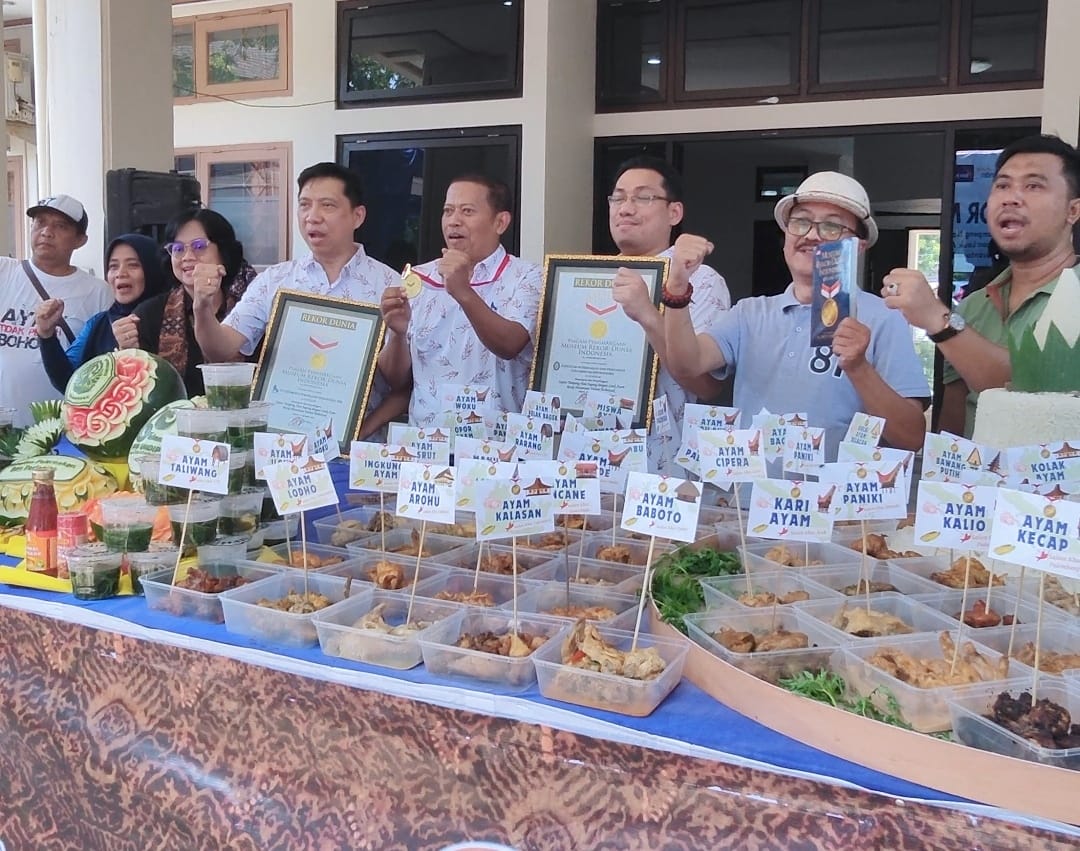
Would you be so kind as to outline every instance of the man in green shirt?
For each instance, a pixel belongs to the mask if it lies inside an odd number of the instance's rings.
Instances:
[[[1018,140],[1004,149],[997,160],[994,179],[988,199],[986,216],[991,235],[1011,264],[986,287],[965,299],[953,314],[936,296],[921,273],[912,269],[893,269],[884,279],[882,293],[889,308],[900,309],[910,324],[926,330],[947,361],[944,377],[944,394],[939,422],[941,430],[971,435],[977,394],[984,389],[1005,386],[1011,375],[1008,345],[1009,335],[1017,337],[1038,320],[1063,270],[1078,265],[1073,242],[1073,229],[1080,217],[1080,151],[1055,136],[1041,135]]]

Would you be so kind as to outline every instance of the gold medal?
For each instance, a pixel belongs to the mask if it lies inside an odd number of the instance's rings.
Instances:
[[[832,298],[828,298],[823,304],[821,308],[821,319],[824,325],[828,327],[835,325],[839,317],[839,308],[836,301]]]
[[[422,281],[420,277],[416,272],[412,270],[411,264],[407,264],[404,269],[401,276],[401,285],[407,298],[411,300],[415,298],[421,293],[422,287]]]

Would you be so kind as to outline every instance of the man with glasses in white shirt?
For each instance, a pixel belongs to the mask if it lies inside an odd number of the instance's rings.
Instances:
[[[639,156],[620,164],[612,192],[608,199],[610,233],[621,255],[672,257],[672,233],[683,221],[682,178],[669,163],[657,157]],[[667,396],[670,414],[671,432],[651,435],[647,441],[650,471],[671,475],[680,473],[673,460],[680,443],[685,404],[700,401],[707,403],[717,400],[723,391],[723,383],[709,375],[696,376],[679,383],[667,369],[662,316],[650,298],[643,277],[632,269],[621,268],[614,279],[612,295],[627,316],[642,326],[650,344],[660,357],[661,365],[657,381],[656,396]],[[703,331],[715,323],[730,306],[730,295],[724,279],[711,267],[700,263],[691,274],[694,295],[688,311],[694,329]],[[679,237],[685,240],[706,241],[700,237]]]
[[[773,413],[806,411],[810,425],[826,428],[826,459],[832,461],[854,413],[863,412],[886,419],[882,441],[891,446],[911,450],[921,448],[925,434],[925,411],[930,392],[907,326],[876,295],[858,292],[856,318],[847,317],[838,325],[832,347],[811,347],[810,337],[814,249],[821,243],[854,235],[860,239],[860,251],[872,246],[879,235],[865,188],[852,178],[835,172],[822,172],[809,176],[794,193],[779,200],[773,214],[785,235],[783,252],[793,281],[781,295],[742,299],[705,333],[697,333],[683,306],[692,293],[691,275],[713,246],[696,238],[676,240],[671,272],[661,300],[668,306],[664,316],[668,367],[680,382],[708,374],[722,379],[734,374],[734,404],[742,410],[744,427],[763,406]]]

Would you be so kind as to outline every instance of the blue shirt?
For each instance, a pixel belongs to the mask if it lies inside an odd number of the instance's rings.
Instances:
[[[782,295],[741,299],[707,331],[719,347],[727,365],[714,374],[722,380],[735,372],[733,404],[741,409],[743,427],[750,427],[752,417],[764,407],[773,413],[807,412],[809,426],[826,428],[826,460],[832,462],[854,414],[866,410],[856,390],[840,367],[830,347],[810,347],[811,305],[797,302],[792,283]],[[871,329],[866,359],[901,397],[926,398],[931,394],[912,341],[910,328],[898,311],[890,311],[879,297],[859,291],[856,318]]]

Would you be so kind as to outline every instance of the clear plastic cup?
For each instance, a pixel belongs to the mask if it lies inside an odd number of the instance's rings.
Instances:
[[[250,451],[231,451],[229,462],[228,491],[230,495],[240,494],[244,489],[254,484],[254,453]]]
[[[114,552],[102,552],[95,549],[77,548],[68,554],[68,569],[74,597],[80,600],[99,600],[114,597],[118,592],[123,554]]]
[[[194,408],[177,408],[175,412],[178,435],[194,439],[227,443],[228,435],[228,415],[225,411]]]
[[[159,483],[158,479],[160,470],[160,456],[155,454],[146,454],[137,456],[139,475],[138,485],[147,503],[156,506],[172,504],[186,500],[187,496],[186,490]]]
[[[225,536],[244,536],[250,538],[258,528],[263,496],[262,488],[245,487],[239,494],[229,495],[222,500],[218,526],[219,534]]]
[[[175,545],[161,542],[154,542],[147,551],[131,553],[127,556],[127,561],[131,578],[133,593],[137,595],[143,594],[141,577],[172,567],[176,564],[178,549]]]
[[[153,528],[158,506],[148,504],[140,495],[128,498],[116,497],[101,501],[102,517],[103,541],[110,552],[142,552],[148,549],[152,538]]]
[[[202,569],[213,572],[223,567],[229,567],[246,558],[247,554],[247,537],[232,536],[230,537],[218,538],[208,544],[197,546],[197,556],[198,566]]]
[[[183,545],[184,556],[194,555],[198,546],[210,543],[217,537],[217,529],[222,498],[204,495],[192,498],[189,509],[188,502],[168,506],[173,543],[180,546],[182,531],[186,517],[187,527],[183,534]]]
[[[218,363],[202,364],[198,367],[202,372],[208,406],[212,409],[221,410],[236,410],[246,408],[250,401],[251,386],[256,364],[244,362],[235,363]]]
[[[235,450],[254,450],[254,433],[266,432],[272,405],[267,402],[253,402],[246,408],[229,412],[228,423],[228,437],[231,447]]]

